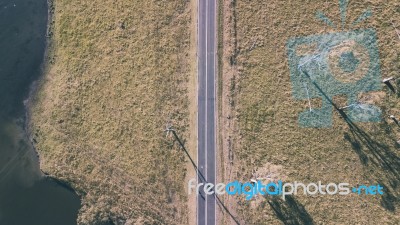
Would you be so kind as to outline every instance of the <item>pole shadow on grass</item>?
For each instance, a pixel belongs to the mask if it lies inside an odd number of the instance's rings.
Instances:
[[[185,146],[186,140],[181,140],[177,134],[176,131],[171,128],[167,128],[167,132],[172,132],[173,135],[175,139],[178,143],[190,161],[196,172],[199,180],[204,183],[208,183],[205,177],[201,172],[196,164],[190,155]],[[233,215],[219,197],[215,193],[212,195],[215,199],[217,204],[220,208],[222,213],[226,212],[231,219],[232,219],[232,223],[239,225],[240,225],[240,223],[238,219]],[[204,200],[204,196],[200,193],[199,194]]]
[[[397,79],[396,85],[397,91],[397,97],[400,97],[400,89],[399,91],[400,87],[400,79]]]
[[[382,140],[377,140],[370,135],[355,124],[351,120],[344,111],[339,108],[326,94],[315,82],[312,82],[314,85],[328,101],[332,104],[334,108],[341,116],[350,128],[351,135],[344,133],[344,138],[351,143],[354,152],[358,155],[363,166],[369,169],[374,169],[375,175],[373,178],[382,186],[384,187],[384,193],[381,197],[381,206],[390,211],[396,211],[396,205],[400,204],[400,197],[398,193],[400,186],[400,158],[395,148],[399,147],[393,134],[387,128]],[[387,127],[389,126],[384,120],[383,126]],[[388,143],[393,143],[393,147],[389,146]],[[385,176],[382,177],[382,172]]]
[[[285,225],[311,225],[315,224],[311,216],[307,211],[304,206],[300,203],[292,196],[288,195],[289,196],[285,196],[285,200],[279,197],[267,197],[269,206],[270,205],[278,219]]]
[[[379,183],[384,189],[384,193],[381,197],[381,205],[386,209],[390,211],[395,211],[395,205],[400,203],[400,197],[397,193],[400,185],[400,158],[390,146],[384,143],[396,142],[394,139],[390,138],[391,134],[385,134],[385,138],[379,142],[374,139],[368,134],[350,121],[348,123],[352,135],[345,133],[345,139],[351,143],[353,149],[358,155],[363,165],[364,166],[374,171],[378,170],[376,178]],[[383,171],[384,177],[380,176]]]

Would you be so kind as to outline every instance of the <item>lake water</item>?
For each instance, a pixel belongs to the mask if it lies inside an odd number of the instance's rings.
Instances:
[[[55,180],[43,176],[39,168],[38,159],[23,129],[25,111],[23,101],[27,98],[30,86],[34,80],[38,79],[45,49],[45,38],[47,22],[47,0],[0,0],[0,225],[69,225],[76,224],[77,215],[80,205],[80,199],[73,191],[65,187]]]

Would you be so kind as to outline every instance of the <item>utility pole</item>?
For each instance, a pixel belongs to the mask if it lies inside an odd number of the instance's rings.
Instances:
[[[169,133],[172,133],[174,137],[178,142],[181,147],[184,151],[187,156],[190,160],[198,176],[200,176],[204,183],[208,183],[207,182],[205,178],[201,172],[199,171],[197,166],[186,149],[184,145],[178,136],[176,132],[171,125],[168,124],[165,130],[167,137]],[[214,195],[217,201],[222,208],[227,212],[237,225],[240,225],[239,221],[232,215],[228,209],[223,203],[218,196],[214,193]],[[205,197],[200,194],[203,199]]]
[[[165,132],[167,132],[167,136],[170,133],[172,133],[174,137],[178,142],[181,148],[182,148],[186,155],[188,157],[192,164],[195,169],[196,172],[198,176],[200,176],[202,180],[206,183],[206,179],[205,178],[199,170],[193,159],[192,159],[190,155],[186,149],[184,145],[178,136],[176,132],[171,125],[167,125]]]
[[[384,79],[382,82],[387,85],[390,90],[395,93],[396,93],[396,91],[394,87],[391,83],[392,79],[393,81],[394,79],[393,77],[389,77],[391,78]]]
[[[394,115],[390,115],[389,117],[398,125],[400,125],[399,122]]]

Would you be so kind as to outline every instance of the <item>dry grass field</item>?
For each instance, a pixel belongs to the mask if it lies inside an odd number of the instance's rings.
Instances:
[[[79,224],[188,224],[187,196],[184,187],[187,168],[184,156],[172,139],[165,137],[164,129],[167,122],[172,122],[174,126],[185,139],[191,138],[188,133],[190,128],[188,87],[191,80],[192,65],[191,61],[194,56],[190,49],[194,43],[191,37],[192,3],[182,0],[146,1],[109,0],[101,1],[86,0],[82,1],[55,0],[51,6],[53,15],[50,32],[50,42],[46,72],[31,103],[32,107],[30,118],[31,134],[40,155],[40,165],[43,171],[70,184],[82,197],[82,206],[78,220]]]
[[[400,127],[387,117],[393,115],[400,119],[400,97],[384,86],[380,92],[366,94],[367,100],[379,106],[382,110],[382,123],[347,123],[333,107],[333,126],[329,128],[301,128],[298,123],[298,114],[308,108],[308,100],[295,100],[292,94],[292,89],[286,44],[290,38],[341,31],[332,28],[314,17],[318,11],[324,12],[336,24],[341,24],[338,1],[306,0],[277,1],[247,0],[220,1],[223,6],[221,26],[223,30],[223,51],[221,76],[223,80],[221,100],[223,104],[221,117],[223,158],[226,167],[222,174],[222,179],[228,182],[237,179],[245,182],[251,180],[253,171],[263,169],[277,178],[289,182],[299,181],[307,184],[311,182],[336,183],[347,182],[355,186],[362,184],[370,185],[379,183],[385,187],[385,194],[381,196],[309,196],[297,195],[284,201],[277,198],[264,198],[248,201],[241,197],[225,197],[226,204],[235,215],[245,224],[400,224],[400,144],[396,144],[400,137]],[[351,29],[374,28],[377,32],[382,77],[399,77],[400,65],[400,38],[396,33],[395,26],[400,31],[400,1],[370,0],[368,1],[349,1],[347,12],[346,29],[369,7],[373,13],[372,17],[356,25]],[[345,96],[336,96],[333,101],[341,105],[347,104]],[[320,99],[312,99],[311,103],[315,107],[322,103]],[[230,224],[230,218],[224,217],[225,224]]]

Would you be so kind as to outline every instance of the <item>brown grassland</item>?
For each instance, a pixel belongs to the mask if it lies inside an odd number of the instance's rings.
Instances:
[[[305,183],[313,182],[334,183],[347,182],[353,185],[381,183],[385,189],[385,194],[381,196],[358,196],[354,194],[345,196],[311,196],[297,195],[289,198],[285,201],[280,198],[260,197],[248,202],[242,197],[225,197],[226,204],[239,220],[246,224],[400,224],[400,144],[396,144],[400,137],[400,127],[387,117],[393,115],[400,119],[400,96],[384,87],[380,93],[368,94],[373,102],[380,106],[383,112],[383,120],[379,123],[365,123],[347,124],[337,111],[334,111],[333,128],[300,128],[297,121],[299,112],[308,108],[307,101],[295,101],[292,95],[286,44],[290,38],[338,31],[315,19],[316,11],[322,11],[336,23],[340,25],[339,1],[311,0],[270,1],[258,0],[221,0],[221,22],[223,46],[219,49],[223,51],[220,77],[224,80],[221,89],[222,115],[220,120],[223,152],[222,156],[223,162],[226,166],[221,174],[221,179],[227,181],[250,181],[255,170],[264,170],[264,175],[269,174],[274,177],[289,182],[299,181]],[[357,25],[354,29],[371,27],[377,30],[380,55],[382,76],[399,78],[400,64],[400,39],[396,32],[395,26],[400,31],[400,1],[371,0],[367,1],[349,1],[347,16],[347,26],[369,7],[373,12],[373,17]],[[334,101],[344,105],[345,100],[344,96],[338,96]],[[225,224],[230,224],[231,220],[227,216],[222,219]],[[312,100],[314,106],[321,104],[319,99]]]
[[[188,197],[185,193],[184,183],[188,168],[184,156],[172,139],[165,137],[164,129],[167,122],[172,122],[174,126],[185,139],[193,138],[188,133],[190,128],[189,109],[191,102],[188,96],[189,84],[193,82],[191,58],[195,55],[190,49],[194,44],[191,36],[192,10],[192,3],[182,0],[170,0],[152,1],[143,0],[129,1],[125,0],[83,1],[55,0],[51,5],[52,17],[49,34],[50,38],[46,71],[32,102],[30,119],[31,135],[40,154],[40,165],[43,171],[70,184],[82,197],[82,205],[78,220],[79,224],[132,224],[188,224]]]

